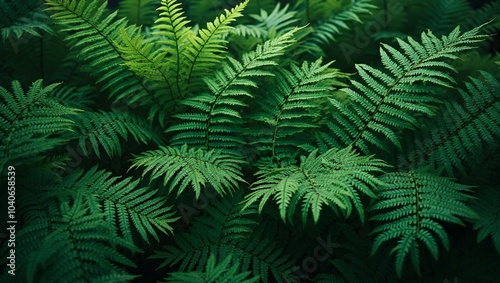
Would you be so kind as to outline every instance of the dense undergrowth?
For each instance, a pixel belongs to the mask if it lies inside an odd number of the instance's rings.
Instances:
[[[2,179],[2,215],[9,216],[3,235],[0,282],[471,282],[500,281],[500,191],[498,174],[500,150],[500,58],[495,53],[500,25],[500,1],[491,1],[477,8],[465,0],[304,0],[284,1],[264,0],[230,1],[122,0],[114,4],[99,0],[0,1],[1,32],[0,59],[0,167]]]

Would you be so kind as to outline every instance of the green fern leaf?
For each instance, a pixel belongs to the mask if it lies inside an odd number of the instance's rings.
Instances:
[[[80,146],[84,155],[89,156],[86,143],[89,142],[95,154],[100,157],[99,145],[103,148],[108,156],[121,155],[121,146],[120,139],[127,141],[129,134],[139,143],[147,143],[152,141],[156,144],[162,144],[162,136],[147,122],[132,114],[124,112],[85,112],[77,116],[75,120],[75,131],[74,136],[78,138]]]
[[[184,93],[182,92],[181,85],[184,81],[186,74],[183,68],[185,63],[185,57],[184,50],[190,46],[188,38],[194,36],[194,35],[191,29],[186,26],[190,23],[189,22],[184,15],[181,6],[181,4],[174,0],[162,0],[161,6],[158,10],[160,14],[153,27],[153,34],[159,39],[158,43],[160,44],[157,55],[152,57],[157,58],[155,56],[171,54],[169,60],[168,60],[159,66],[163,69],[169,69],[172,74],[175,83],[171,83],[173,89],[171,95],[183,97]],[[164,79],[168,81],[168,77]]]
[[[103,89],[109,90],[110,96],[116,99],[128,98],[131,102],[138,102],[142,105],[154,106],[163,109],[157,98],[161,90],[152,86],[144,84],[143,80],[124,66],[125,59],[120,52],[118,47],[121,41],[121,30],[127,27],[126,18],[116,19],[117,11],[107,15],[106,3],[98,0],[47,0],[46,2],[49,7],[45,10],[52,12],[51,17],[55,23],[61,27],[61,32],[70,32],[65,38],[70,44],[70,48],[77,48],[79,57],[88,63],[98,78],[97,82],[103,84]]]
[[[27,267],[26,274],[27,282],[53,282],[56,277],[58,282],[99,282],[106,280],[106,282],[121,282],[134,279],[136,277],[127,274],[118,268],[115,264],[131,267],[136,265],[125,256],[117,251],[117,249],[126,249],[134,251],[139,249],[117,236],[112,228],[104,221],[102,214],[88,214],[88,210],[82,206],[82,202],[77,200],[72,207],[67,202],[60,205],[60,218],[56,220],[51,220],[52,230],[43,240],[39,248],[30,254],[30,261]]]
[[[186,282],[195,283],[209,283],[234,282],[249,283],[258,282],[259,278],[257,277],[251,278],[247,278],[250,274],[250,272],[246,272],[238,273],[238,266],[231,264],[232,260],[230,255],[217,264],[216,262],[216,258],[213,254],[209,256],[205,269],[205,271],[179,272],[172,272],[165,282],[174,283],[182,283]]]
[[[258,274],[263,282],[268,283],[269,271],[273,274],[274,279],[278,282],[284,282],[283,275],[292,267],[292,263],[277,245],[264,236],[264,231],[260,229],[254,230],[259,225],[254,217],[256,210],[252,207],[243,211],[240,202],[242,198],[241,190],[232,197],[226,197],[220,201],[216,200],[205,209],[208,215],[197,218],[193,224],[190,233],[183,233],[177,236],[175,246],[167,246],[153,257],[164,260],[161,266],[167,265],[171,266],[180,262],[180,271],[200,270],[207,264],[210,254],[220,258],[232,257],[231,266],[237,266],[240,273],[251,269],[254,276]]]
[[[158,16],[156,9],[158,6],[158,0],[123,0],[119,2],[119,8],[118,17],[125,17],[133,24],[140,26],[150,26]]]
[[[478,35],[479,27],[461,34],[458,27],[449,34],[439,39],[429,32],[421,34],[421,44],[409,37],[407,42],[397,39],[402,52],[385,44],[380,50],[382,62],[386,70],[382,71],[363,64],[355,65],[363,82],[351,81],[354,87],[342,90],[349,96],[351,101],[347,104],[331,99],[332,104],[337,111],[332,116],[332,121],[327,124],[334,137],[327,139],[327,143],[335,147],[341,147],[351,144],[367,153],[371,152],[369,145],[388,150],[386,141],[401,148],[397,130],[415,128],[418,124],[414,114],[419,113],[430,115],[434,113],[432,106],[441,101],[431,95],[434,91],[434,86],[451,87],[455,80],[447,72],[454,71],[453,67],[444,60],[458,58],[455,53],[472,49],[474,44],[482,41],[485,36]]]
[[[314,30],[310,36],[310,42],[319,45],[327,44],[338,41],[335,36],[341,34],[346,30],[349,30],[348,22],[355,22],[360,23],[362,22],[359,16],[366,14],[371,14],[371,11],[377,7],[371,4],[370,5],[371,0],[358,0],[356,1],[352,1],[352,4],[346,7],[338,13],[332,13],[332,15],[328,17],[326,21],[320,21],[314,25]],[[321,8],[320,11],[324,12],[326,8]]]
[[[0,31],[4,43],[8,39],[12,41],[17,40],[24,35],[28,34],[32,36],[41,36],[43,32],[49,33],[53,33],[50,23],[48,15],[42,11],[42,6],[40,1],[30,0],[18,2],[16,1],[0,1]]]
[[[335,78],[339,76],[338,70],[329,68],[331,63],[323,65],[320,59],[312,63],[304,62],[302,66],[291,65],[291,71],[280,68],[276,78],[276,87],[270,86],[265,96],[257,100],[260,106],[258,112],[248,118],[259,122],[247,132],[250,136],[255,137],[253,141],[263,153],[280,163],[283,158],[293,158],[301,142],[300,136],[306,129],[317,127],[313,120],[318,118],[320,111],[319,107],[322,100],[326,101],[326,97],[333,88]]]
[[[472,197],[466,193],[471,193],[470,186],[460,185],[449,179],[424,171],[412,171],[408,172],[401,172],[389,173],[381,177],[381,180],[387,184],[381,187],[377,195],[379,198],[371,208],[377,214],[370,219],[384,223],[372,230],[372,234],[378,234],[372,248],[372,256],[385,241],[398,240],[396,245],[390,253],[395,253],[396,272],[400,278],[405,259],[409,254],[415,270],[421,276],[419,250],[421,243],[428,248],[436,261],[438,257],[439,247],[435,237],[440,239],[445,249],[449,251],[449,240],[447,232],[439,222],[446,222],[463,225],[462,218],[470,219],[476,217],[475,212],[466,204]]]
[[[498,188],[486,187],[481,189],[478,199],[473,202],[472,206],[478,214],[479,218],[474,224],[474,230],[478,230],[477,239],[478,242],[483,241],[486,237],[491,236],[493,244],[497,252],[500,254],[500,210],[498,206],[500,199],[500,193]]]
[[[250,0],[246,0],[230,10],[226,10],[225,13],[216,18],[213,22],[209,22],[206,29],[200,29],[197,36],[187,37],[191,44],[191,48],[187,48],[183,53],[186,59],[186,78],[187,78],[185,86],[189,88],[186,93],[195,90],[197,85],[202,83],[201,77],[223,59],[224,49],[227,43],[226,36],[231,32],[232,28],[229,24],[235,21],[237,17],[242,17],[241,13]]]
[[[68,201],[68,197],[76,198],[80,192],[83,196],[82,200],[89,210],[90,215],[101,215],[109,227],[115,227],[124,239],[131,243],[133,242],[133,234],[136,230],[145,242],[149,243],[148,235],[152,236],[159,242],[159,237],[155,228],[165,234],[172,233],[173,229],[169,224],[179,219],[174,214],[171,207],[166,206],[164,198],[155,196],[158,191],[138,186],[139,180],[132,181],[130,177],[121,180],[117,177],[113,177],[110,172],[93,167],[85,173],[81,170],[77,170],[65,177],[61,183],[47,185],[40,188],[41,197],[34,193],[31,197],[31,203],[40,205],[29,207],[32,209],[41,205],[43,209],[45,203],[49,203],[56,199],[59,204]]]
[[[157,150],[147,151],[134,158],[132,168],[137,167],[145,167],[143,176],[149,172],[151,172],[150,181],[162,177],[164,185],[169,187],[169,192],[177,189],[177,196],[187,188],[192,186],[198,200],[202,187],[211,186],[220,194],[224,194],[228,189],[231,190],[237,187],[239,182],[245,182],[242,178],[239,166],[240,161],[236,159],[232,156],[224,153],[219,150],[188,149],[186,145],[179,148],[171,147],[161,147]]]
[[[12,93],[0,86],[0,166],[0,170],[7,164],[14,166],[22,163],[26,164],[35,163],[37,158],[45,152],[59,145],[65,141],[62,137],[63,134],[71,131],[72,121],[66,116],[78,113],[78,109],[66,107],[60,104],[54,99],[50,98],[50,94],[54,91],[58,84],[52,84],[46,87],[42,86],[42,80],[36,80],[30,87],[27,92],[23,91],[21,84],[17,81],[12,82]]]
[[[375,187],[382,183],[372,174],[381,171],[385,164],[380,160],[355,154],[351,147],[340,150],[332,149],[318,156],[316,150],[306,157],[301,157],[301,166],[290,166],[273,170],[269,172],[251,186],[252,192],[245,197],[245,208],[258,201],[260,213],[271,196],[278,205],[282,221],[292,216],[298,203],[302,200],[302,219],[305,224],[310,209],[315,223],[318,221],[322,207],[326,205],[330,207],[336,212],[341,213],[346,217],[350,215],[354,205],[362,220],[364,220],[364,210],[361,200],[360,192],[371,197],[375,197]]]
[[[121,30],[121,34],[122,44],[117,46],[125,61],[124,64],[132,71],[139,76],[144,77],[149,84],[153,84],[158,89],[167,90],[168,95],[158,95],[154,97],[155,102],[149,112],[149,120],[158,114],[160,123],[163,127],[163,122],[167,111],[173,112],[178,105],[179,91],[175,87],[175,83],[172,79],[170,68],[170,64],[167,64],[165,57],[167,55],[162,48],[158,48],[157,37],[145,38],[139,29],[132,26]],[[134,102],[135,98],[130,101]]]
[[[406,139],[409,141],[405,151],[405,157],[401,158],[398,165],[401,168],[415,168],[423,164],[427,164],[437,168],[443,168],[451,175],[456,168],[465,175],[465,165],[472,160],[489,146],[497,145],[500,134],[500,90],[500,82],[490,74],[480,71],[481,78],[471,78],[472,82],[466,82],[466,89],[458,89],[464,102],[453,101],[446,104],[438,116],[431,120],[425,128],[421,131],[413,133]]]

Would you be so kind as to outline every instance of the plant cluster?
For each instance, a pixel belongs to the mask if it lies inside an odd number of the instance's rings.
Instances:
[[[0,252],[3,269],[0,282],[457,282],[493,282],[500,279],[500,167],[500,58],[495,53],[495,34],[500,28],[500,1],[496,0],[475,8],[465,0],[248,0],[236,1],[120,0],[117,7],[103,0],[0,0],[0,170],[3,183],[15,188],[15,247],[3,243]],[[2,191],[2,215],[7,211],[7,190]],[[15,254],[15,274],[7,264],[13,249]],[[6,179],[15,170],[15,183]]]

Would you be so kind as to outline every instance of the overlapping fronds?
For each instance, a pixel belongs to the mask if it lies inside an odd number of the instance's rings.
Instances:
[[[252,271],[252,276],[260,276],[260,280],[267,283],[271,274],[277,282],[285,282],[282,277],[293,264],[276,244],[265,236],[261,228],[256,230],[258,223],[254,217],[256,213],[256,209],[252,207],[242,211],[240,202],[243,194],[238,193],[233,196],[217,201],[205,209],[208,215],[196,218],[189,233],[183,233],[176,237],[176,246],[165,246],[163,250],[158,252],[154,257],[164,260],[163,265],[173,265],[180,262],[180,271],[201,270],[207,263],[210,255],[220,258],[232,257],[231,265],[236,266],[239,272]]]
[[[294,64],[290,66],[290,71],[280,68],[275,80],[276,85],[270,85],[266,94],[258,98],[259,110],[248,118],[259,122],[255,126],[245,133],[254,138],[253,142],[264,155],[270,157],[272,161],[279,163],[281,159],[293,158],[296,153],[301,142],[300,136],[306,131],[316,127],[314,120],[318,118],[320,111],[319,107],[322,102],[326,102],[329,95],[336,83],[335,78],[340,75],[337,69],[329,68],[332,63],[322,64],[322,59],[318,60],[312,63],[304,62],[300,67]]]
[[[229,57],[227,62],[223,64],[220,71],[204,79],[211,92],[203,93],[183,101],[183,104],[194,110],[192,113],[180,114],[174,116],[182,121],[168,129],[169,132],[178,132],[172,139],[171,144],[176,145],[187,144],[191,146],[203,147],[208,149],[213,148],[230,148],[243,143],[242,139],[239,135],[238,125],[242,123],[241,116],[237,109],[247,105],[243,102],[243,97],[253,97],[248,88],[257,86],[255,80],[259,77],[273,75],[264,68],[277,65],[277,60],[294,41],[292,36],[299,29],[295,29],[256,47],[254,51],[244,54],[240,62]]]
[[[67,203],[61,203],[60,208],[60,215],[52,215],[52,219],[42,218],[40,222],[46,221],[45,227],[51,226],[49,232],[36,249],[32,250],[29,254],[30,260],[23,277],[21,274],[17,275],[28,282],[52,282],[57,273],[57,282],[82,282],[86,281],[99,282],[123,282],[136,278],[119,268],[115,264],[131,267],[136,265],[117,249],[137,251],[136,247],[123,239],[117,236],[112,226],[108,225],[103,219],[104,214],[90,214],[79,199],[71,206]],[[31,234],[23,235],[27,237],[32,237],[36,230],[30,230]],[[34,245],[33,240],[29,244]]]
[[[3,43],[9,39],[12,43],[20,38],[24,35],[31,36],[41,36],[43,32],[49,33],[53,33],[48,15],[42,11],[42,6],[40,1],[34,0],[19,1],[1,0],[0,3],[0,31]]]
[[[63,106],[54,99],[50,98],[50,93],[54,91],[58,84],[54,84],[44,87],[42,80],[36,80],[26,92],[18,81],[12,81],[12,92],[0,86],[0,165],[1,170],[5,164],[14,165],[22,163],[29,159],[33,164],[36,160],[36,157],[41,155],[65,141],[62,137],[62,134],[69,132],[73,123],[70,119],[69,115],[79,113],[78,109]]]
[[[80,146],[84,155],[89,155],[88,147],[87,143],[89,143],[93,153],[100,157],[100,153],[99,148],[102,147],[108,156],[121,155],[122,148],[122,144],[121,140],[127,141],[130,135],[136,142],[145,144],[152,141],[156,144],[163,144],[161,133],[146,121],[130,113],[117,111],[109,112],[100,111],[102,112],[85,112],[75,117],[74,135],[79,141]]]
[[[165,197],[155,197],[157,190],[138,186],[139,180],[134,180],[127,178],[121,180],[105,170],[98,170],[96,166],[85,172],[77,170],[68,175],[61,183],[43,186],[40,190],[45,191],[45,195],[64,203],[69,197],[74,198],[79,194],[83,194],[82,201],[89,210],[90,215],[100,215],[109,227],[114,227],[126,241],[132,243],[134,232],[138,233],[143,241],[149,243],[149,235],[159,242],[159,236],[155,228],[164,234],[172,233],[171,223],[179,218],[173,216],[172,208],[165,204]],[[49,199],[34,198],[31,202],[49,201]]]
[[[259,213],[271,197],[277,203],[280,214],[282,220],[291,219],[299,204],[301,208],[302,222],[306,222],[309,211],[311,211],[315,223],[319,220],[320,213],[324,205],[331,207],[338,215],[349,217],[354,207],[364,221],[364,208],[361,200],[362,194],[371,197],[375,197],[375,188],[382,184],[374,174],[381,172],[384,165],[383,161],[370,157],[357,155],[351,148],[345,148],[341,150],[332,149],[320,155],[317,154],[317,150],[306,156],[302,156],[300,166],[294,165],[269,171],[251,186],[252,192],[245,197],[245,207],[259,201]]]
[[[384,43],[380,50],[381,59],[385,70],[380,70],[365,64],[355,65],[362,81],[351,80],[353,88],[347,88],[343,90],[349,97],[349,102],[345,103],[332,99],[331,102],[336,110],[332,114],[332,119],[328,126],[333,137],[322,136],[329,145],[336,147],[342,147],[351,144],[366,153],[371,152],[370,145],[386,150],[390,144],[401,147],[397,132],[402,129],[412,129],[418,126],[415,114],[433,115],[434,111],[432,107],[441,101],[432,95],[435,86],[451,87],[455,80],[448,74],[455,69],[445,60],[458,58],[456,53],[474,48],[474,44],[483,41],[484,35],[478,35],[481,26],[461,34],[458,26],[450,34],[439,39],[430,32],[422,33],[420,43],[409,37],[407,41],[397,39],[401,51]]]
[[[142,79],[123,65],[125,61],[118,48],[121,41],[121,30],[127,27],[127,18],[117,19],[117,11],[109,14],[106,8],[107,3],[96,0],[47,0],[47,11],[52,12],[51,17],[56,24],[61,26],[61,32],[69,32],[65,38],[71,47],[79,50],[78,56],[87,62],[94,71],[94,75],[98,77],[98,82],[102,84],[104,89],[108,90],[111,97],[118,99],[126,98],[133,102],[138,102],[142,105],[158,105],[156,89],[145,85]]]
[[[223,56],[227,42],[225,38],[232,30],[230,24],[240,17],[243,10],[250,0],[246,0],[230,10],[226,10],[225,13],[216,18],[213,22],[207,23],[207,28],[199,30],[197,37],[188,37],[192,47],[182,51],[186,59],[182,62],[186,64],[185,70],[186,72],[186,81],[184,85],[187,88],[186,93],[196,90],[196,87],[203,83],[202,76],[211,70],[211,67],[217,66],[224,57]]]
[[[488,146],[492,146],[497,143],[500,136],[500,93],[500,82],[489,73],[481,72],[480,78],[471,78],[471,82],[466,82],[466,89],[458,89],[463,101],[453,101],[446,103],[438,116],[433,118],[421,131],[415,132],[407,139],[408,143],[405,148],[406,156],[402,156],[399,164],[399,168],[416,168],[423,164],[427,164],[437,168],[443,168],[450,174],[455,170],[465,173],[466,163],[472,161],[473,157],[478,155]]]

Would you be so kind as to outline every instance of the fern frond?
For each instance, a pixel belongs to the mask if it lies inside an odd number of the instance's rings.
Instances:
[[[182,233],[176,237],[176,246],[166,246],[163,251],[158,252],[153,258],[158,258],[164,260],[163,265],[173,265],[180,262],[180,271],[201,270],[206,264],[210,255],[220,258],[232,257],[231,265],[238,267],[238,272],[252,270],[254,276],[260,275],[262,282],[268,282],[268,272],[272,273],[277,282],[284,282],[282,277],[292,264],[277,246],[262,234],[261,228],[253,232],[259,224],[254,217],[256,212],[253,207],[242,211],[240,202],[243,195],[239,192],[231,197],[226,197],[220,201],[216,201],[205,209],[208,215],[196,218],[189,233]]]
[[[42,6],[40,1],[30,0],[18,2],[19,1],[8,1],[2,0],[0,3],[0,32],[4,43],[7,40],[17,40],[26,34],[34,36],[41,36],[42,32],[53,33],[50,23],[48,15],[42,11]]]
[[[158,0],[121,0],[119,3],[119,8],[118,17],[125,17],[133,24],[140,26],[147,26],[151,25],[158,16],[156,9],[158,6]]]
[[[68,200],[68,196],[75,198],[79,193],[83,194],[82,200],[89,209],[90,215],[100,215],[109,227],[114,227],[121,233],[121,237],[131,243],[133,242],[133,232],[137,231],[141,237],[145,242],[149,243],[148,235],[154,237],[159,242],[159,237],[155,229],[156,228],[164,234],[172,233],[173,229],[169,224],[179,219],[173,216],[172,208],[165,205],[165,199],[161,197],[156,197],[157,190],[153,190],[145,187],[138,187],[139,180],[132,181],[130,177],[121,180],[117,177],[112,176],[111,173],[105,170],[97,170],[96,166],[84,173],[82,170],[77,170],[65,177],[61,183],[57,184],[52,184],[45,186],[40,189],[45,192],[45,197],[53,198],[57,199],[61,202]],[[34,200],[40,202],[41,199]]]
[[[254,203],[259,201],[259,212],[261,212],[264,206],[271,196],[276,201],[282,220],[291,219],[299,202],[302,202],[302,219],[305,224],[310,209],[315,223],[319,220],[320,212],[324,205],[330,207],[337,213],[341,213],[347,218],[355,207],[362,221],[364,220],[364,210],[361,200],[361,193],[370,197],[375,197],[375,187],[382,184],[373,174],[377,172],[381,172],[384,165],[383,161],[370,157],[356,155],[351,148],[345,148],[341,150],[332,149],[318,156],[316,150],[306,157],[302,156],[300,166],[290,166],[273,170],[267,173],[250,187],[252,192],[245,197],[245,208]]]
[[[458,25],[463,25],[467,23],[472,16],[474,11],[467,0],[438,0],[436,1],[424,1],[420,3],[422,6],[421,21],[417,24],[419,33],[426,30],[431,30],[438,36],[449,33],[454,28]],[[479,25],[485,22],[484,21],[477,24]]]
[[[353,2],[350,6],[344,8],[343,10],[328,17],[327,21],[320,21],[314,25],[314,30],[309,37],[311,42],[320,45],[327,44],[337,41],[335,36],[340,34],[344,31],[350,29],[348,25],[349,22],[355,22],[360,23],[362,22],[359,16],[366,14],[371,14],[372,10],[377,7],[371,4],[370,5],[371,0],[358,0]]]
[[[236,188],[239,182],[244,182],[239,165],[240,161],[233,156],[226,154],[219,150],[188,149],[186,145],[179,148],[171,147],[160,147],[159,149],[145,152],[133,159],[133,164],[131,168],[138,167],[144,167],[143,176],[150,172],[150,181],[161,177],[165,186],[169,185],[169,192],[177,189],[177,195],[181,194],[186,188],[192,187],[198,200],[202,187],[211,186],[221,195]]]
[[[471,29],[484,23],[489,21],[492,23],[484,27],[484,32],[489,34],[493,34],[500,29],[500,21],[493,19],[498,19],[500,16],[500,2],[496,1],[492,1],[483,5],[479,10],[475,11],[471,18],[470,18],[465,26],[466,28]]]
[[[418,171],[388,173],[380,178],[385,184],[379,190],[377,194],[378,199],[370,209],[376,213],[371,220],[384,222],[372,231],[373,234],[378,234],[372,248],[372,256],[385,241],[398,240],[396,245],[390,253],[395,253],[396,275],[401,276],[405,259],[409,255],[417,274],[421,275],[420,266],[420,244],[426,245],[436,261],[438,257],[439,249],[436,237],[440,239],[445,249],[449,250],[449,236],[440,222],[445,222],[464,225],[462,219],[476,218],[476,213],[465,203],[473,199],[469,194],[472,187],[456,183],[451,179],[442,177],[422,170]]]
[[[206,29],[200,29],[197,36],[189,37],[188,38],[192,46],[183,51],[186,59],[186,81],[185,86],[189,88],[185,91],[187,92],[195,90],[198,84],[202,83],[201,77],[213,67],[217,65],[223,58],[224,50],[227,43],[226,36],[231,32],[232,28],[230,24],[240,17],[243,10],[250,0],[246,0],[230,10],[225,10],[225,14],[223,14],[218,17],[212,22],[207,23]]]
[[[143,105],[156,105],[161,108],[157,100],[158,90],[144,84],[143,80],[124,66],[125,60],[117,47],[121,41],[121,30],[127,27],[126,18],[116,19],[117,12],[107,13],[106,3],[99,0],[45,0],[48,6],[46,10],[52,12],[51,17],[56,24],[62,27],[61,32],[69,32],[65,39],[70,42],[70,47],[79,50],[78,56],[87,62],[98,78],[97,82],[103,84],[102,88],[109,91],[110,96],[116,99],[129,98],[131,102],[138,102]]]
[[[269,14],[266,10],[261,10],[259,15],[249,15],[258,22],[257,26],[259,26],[267,32],[267,34],[271,33],[272,34],[280,35],[293,29],[297,24],[299,20],[296,17],[296,11],[288,11],[289,7],[289,4],[286,4],[282,9],[280,3],[278,2],[273,10]]]
[[[299,18],[301,18],[303,22],[307,23],[311,23],[316,22],[322,19],[331,15],[340,8],[340,6],[343,4],[338,2],[333,4],[331,0],[295,0],[294,10],[297,10]]]
[[[187,282],[194,283],[209,283],[234,282],[249,283],[258,282],[259,277],[249,278],[250,272],[246,272],[238,273],[238,266],[230,264],[232,261],[231,256],[226,257],[218,264],[215,255],[211,254],[203,271],[179,272],[172,272],[165,282],[174,283],[183,283]]]
[[[254,138],[253,143],[257,145],[259,150],[263,152],[272,159],[280,163],[280,159],[293,158],[302,140],[298,136],[308,129],[317,127],[313,120],[318,117],[320,103],[326,99],[335,84],[335,79],[339,74],[338,70],[329,68],[332,62],[322,65],[322,59],[318,60],[312,63],[304,62],[301,67],[291,64],[291,72],[281,67],[275,81],[276,87],[270,86],[265,96],[257,100],[260,106],[258,111],[248,118],[260,122],[255,124],[255,128],[251,128],[247,133]]]
[[[427,164],[437,168],[443,167],[450,174],[456,169],[465,174],[465,165],[481,152],[487,145],[491,146],[497,143],[500,136],[500,92],[500,82],[490,74],[485,72],[480,72],[482,78],[471,78],[471,82],[466,82],[466,89],[459,89],[464,105],[457,101],[447,103],[440,114],[429,122],[428,126],[417,132],[413,133],[408,139],[408,144],[405,148],[406,156],[401,159],[398,166],[402,168],[415,168],[423,164]]]
[[[0,86],[0,165],[1,170],[6,163],[13,166],[24,163],[25,164],[34,163],[35,159],[45,152],[55,147],[65,141],[62,137],[62,134],[69,132],[73,123],[67,116],[78,113],[78,109],[66,107],[60,104],[49,96],[59,84],[54,84],[44,87],[41,80],[36,80],[29,88],[27,92],[23,90],[21,84],[17,81],[12,82],[12,93]]]
[[[256,86],[255,78],[262,76],[268,76],[272,75],[265,67],[277,65],[276,59],[284,53],[286,49],[294,42],[293,35],[299,29],[295,29],[274,39],[267,41],[262,45],[257,46],[256,50],[243,55],[241,62],[231,58],[213,76],[207,77],[205,81],[211,92],[197,95],[182,102],[197,112],[176,115],[182,122],[169,128],[168,132],[179,132],[171,140],[171,145],[178,145],[187,144],[191,146],[203,147],[208,149],[213,148],[230,148],[243,143],[242,138],[238,136],[239,131],[236,125],[241,124],[241,116],[235,108],[246,106],[241,97],[253,97],[247,88]]]
[[[362,64],[356,66],[362,81],[351,80],[353,87],[342,90],[350,97],[350,102],[345,104],[332,98],[331,103],[337,111],[332,114],[332,121],[327,124],[334,138],[327,138],[327,143],[334,147],[341,147],[351,144],[367,153],[371,152],[369,148],[370,144],[387,151],[386,140],[400,148],[399,138],[396,132],[402,129],[408,129],[415,128],[418,124],[414,114],[419,113],[431,115],[435,112],[432,107],[441,101],[432,96],[435,86],[451,87],[455,80],[447,72],[455,70],[446,60],[458,58],[456,53],[472,49],[474,44],[482,41],[485,36],[478,34],[481,26],[461,34],[458,26],[450,34],[439,39],[430,32],[422,33],[421,38],[422,44],[408,37],[408,42],[397,39],[401,51],[387,45],[383,44],[380,50],[381,58],[385,70],[381,70]]]
[[[238,50],[237,52],[240,54],[254,49],[257,44],[260,44],[265,41],[281,35],[293,29],[298,21],[295,11],[289,11],[289,6],[288,4],[281,8],[281,3],[277,3],[271,13],[269,13],[265,10],[261,10],[259,14],[251,14],[250,17],[257,23],[253,24],[243,24],[235,26],[231,33],[230,43],[232,44],[230,48]]]
[[[44,220],[52,222],[53,229],[42,241],[39,248],[30,254],[30,261],[27,267],[26,274],[26,282],[53,282],[57,278],[56,282],[79,282],[86,281],[99,282],[106,280],[106,282],[123,282],[123,280],[132,280],[137,276],[130,276],[114,264],[132,267],[136,265],[125,256],[117,251],[117,249],[125,249],[137,251],[136,247],[116,235],[115,231],[104,221],[102,214],[89,214],[87,209],[83,206],[82,202],[77,200],[71,207],[67,202],[60,205],[60,218]]]
[[[183,69],[185,62],[185,57],[184,50],[189,47],[189,42],[188,38],[195,36],[188,26],[189,22],[184,15],[181,4],[174,0],[162,0],[161,5],[158,9],[160,13],[159,18],[155,21],[152,34],[159,38],[158,42],[159,46],[157,53],[150,57],[156,59],[160,56],[170,55],[168,60],[159,65],[161,70],[170,70],[175,83],[168,83],[168,77],[165,78],[166,82],[174,89],[170,91],[172,96],[183,96],[181,85],[181,80],[185,79],[186,74]]]
[[[151,141],[158,145],[163,144],[161,133],[155,129],[146,121],[130,113],[117,111],[109,112],[99,111],[101,112],[85,112],[75,117],[74,135],[79,141],[80,146],[82,150],[83,155],[88,156],[89,154],[86,143],[89,142],[95,154],[100,157],[99,147],[102,147],[108,156],[121,155],[121,144],[120,139],[127,141],[129,136],[132,136],[136,142],[145,144]]]
[[[94,103],[96,90],[93,86],[78,86],[80,87],[65,85],[59,85],[53,92],[49,93],[49,96],[65,106],[85,110],[90,110],[90,106]]]
[[[474,224],[474,230],[478,230],[477,237],[477,242],[483,241],[486,237],[491,236],[492,241],[496,250],[500,255],[500,208],[497,206],[500,201],[500,192],[497,185],[497,188],[491,187],[486,187],[482,188],[479,194],[478,199],[473,202],[472,207],[477,213],[479,217],[477,221]]]

